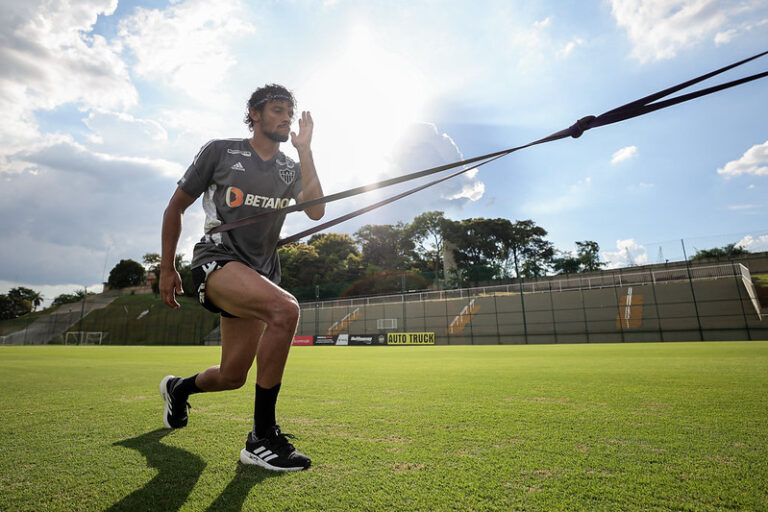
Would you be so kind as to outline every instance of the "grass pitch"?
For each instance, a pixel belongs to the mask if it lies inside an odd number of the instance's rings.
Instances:
[[[199,510],[687,510],[768,510],[768,342],[592,345],[379,347],[294,347],[277,409],[283,430],[298,436],[297,446],[314,460],[311,470],[279,475],[236,462],[251,424],[254,375],[242,390],[193,396],[189,427],[171,432],[162,427],[158,381],[168,373],[188,375],[218,361],[219,347],[0,347],[0,510],[188,511]]]

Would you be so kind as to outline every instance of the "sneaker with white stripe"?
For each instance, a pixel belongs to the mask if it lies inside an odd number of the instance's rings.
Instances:
[[[165,405],[163,416],[164,425],[168,428],[176,429],[186,427],[188,420],[187,409],[191,407],[186,399],[180,399],[173,394],[174,389],[182,379],[173,375],[169,375],[163,378],[159,386],[160,394],[164,401]]]
[[[296,439],[292,434],[283,434],[276,424],[265,437],[256,439],[253,432],[249,433],[245,448],[240,452],[240,460],[243,464],[256,465],[274,471],[295,471],[304,470],[310,467],[311,461],[308,457],[296,449],[287,438]]]

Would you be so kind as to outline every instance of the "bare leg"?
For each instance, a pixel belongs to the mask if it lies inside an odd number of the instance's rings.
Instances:
[[[232,262],[210,274],[206,284],[206,292],[211,301],[220,308],[240,318],[222,318],[222,363],[217,373],[214,367],[201,374],[196,381],[201,389],[212,390],[239,387],[243,384],[255,355],[257,362],[257,382],[261,388],[271,388],[281,382],[288,355],[299,318],[299,305],[293,296],[253,270],[238,262]]]
[[[222,344],[220,365],[211,367],[197,375],[195,383],[200,389],[207,392],[237,389],[244,384],[257,352],[257,348],[266,324],[261,320],[249,318],[233,318],[221,317]]]

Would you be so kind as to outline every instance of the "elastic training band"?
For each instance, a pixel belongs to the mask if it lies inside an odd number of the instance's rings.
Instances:
[[[768,54],[766,51],[687,81],[605,112],[597,116],[587,116],[580,119],[568,128],[527,144],[411,173],[401,176],[366,185],[296,204],[280,210],[267,211],[229,223],[220,225],[210,230],[209,234],[227,231],[248,225],[265,216],[290,213],[308,208],[316,205],[329,203],[381,188],[390,186],[455,168],[464,165],[480,163],[396,195],[278,241],[278,246],[290,243],[350,219],[486,164],[514,152],[536,145],[569,137],[579,138],[586,130],[619,122],[652,112],[768,76],[768,71],[760,73],[662,101],[657,100]]]

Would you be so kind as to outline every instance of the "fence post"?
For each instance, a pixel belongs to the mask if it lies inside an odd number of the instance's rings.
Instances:
[[[449,329],[450,325],[448,321],[449,316],[448,311],[448,299],[447,295],[443,298],[445,313],[444,322],[446,326],[445,330],[449,346],[451,343],[451,339],[452,333]]]
[[[614,282],[614,286],[613,287],[614,293],[616,300],[616,308],[615,310],[617,315],[620,332],[622,344],[625,341],[623,322],[621,320],[620,298],[617,291],[617,287],[615,283],[615,274],[612,274],[612,278]],[[619,287],[621,287],[621,283],[620,281]],[[621,276],[619,273],[619,279]]]
[[[681,241],[682,246],[686,265],[686,269],[689,280],[689,285],[691,290],[692,298],[693,303],[697,321],[698,328],[700,336],[700,341],[704,341],[703,331],[701,323],[701,319],[699,314],[697,301],[694,288],[692,281],[692,276],[689,259],[688,261],[683,238]]]
[[[584,327],[586,338],[587,343],[590,343],[590,337],[587,316],[586,303],[584,295],[584,291],[582,287],[578,290],[580,291],[582,308],[583,315],[584,321]]]
[[[551,284],[551,280],[549,283],[549,293],[552,322],[553,322],[552,327],[554,338],[555,344],[559,343],[558,342],[558,337],[556,324],[555,307],[554,308],[553,292]],[[580,284],[581,286],[581,281]]]
[[[85,306],[87,298],[87,287],[84,287],[84,294],[82,303],[81,308],[81,313],[79,322],[80,340],[78,344],[82,344],[83,338],[83,332],[82,326]]]
[[[520,292],[521,310],[523,323],[524,337],[524,341],[527,345],[529,341],[528,339],[527,324],[525,306],[524,300],[524,296],[523,279],[519,278]]]
[[[497,337],[497,344],[502,344],[501,332],[500,331],[498,311],[497,294],[495,293],[493,294],[494,304],[494,308],[495,318]]]
[[[655,307],[658,326],[659,331],[660,341],[665,342],[662,326],[662,320],[660,315],[660,311],[658,303],[658,297],[656,291],[655,283],[656,283],[655,277],[655,273],[651,270],[651,281],[653,297]]]

